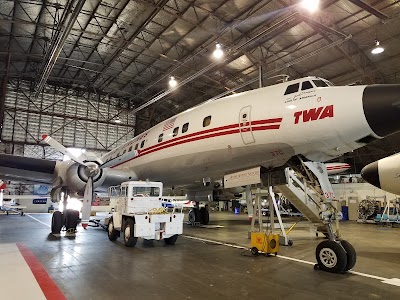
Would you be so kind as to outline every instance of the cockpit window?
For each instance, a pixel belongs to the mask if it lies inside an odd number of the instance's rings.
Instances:
[[[293,93],[298,92],[299,88],[299,83],[297,83],[295,84],[289,85],[286,90],[284,95],[292,94]]]
[[[318,87],[328,87],[328,84],[322,80],[313,80],[313,83]]]
[[[303,84],[302,85],[301,90],[305,90],[314,88],[310,81],[305,81],[301,83]]]
[[[323,81],[329,85],[327,86],[333,86],[335,85],[331,82],[327,80],[325,80]]]

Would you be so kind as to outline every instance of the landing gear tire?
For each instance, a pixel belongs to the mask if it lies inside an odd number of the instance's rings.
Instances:
[[[119,231],[115,230],[114,227],[113,219],[112,216],[109,220],[108,227],[107,226],[108,237],[110,241],[115,241],[119,236]]]
[[[356,252],[353,246],[348,242],[344,240],[341,240],[340,242],[343,248],[345,249],[347,257],[347,264],[344,270],[345,271],[347,271],[351,269],[355,266],[356,260]]]
[[[78,223],[79,217],[79,211],[70,209],[66,211],[65,224],[67,232],[75,232]]]
[[[201,218],[202,222],[202,224],[207,225],[209,222],[209,214],[208,210],[204,207],[200,209]]]
[[[132,218],[128,218],[125,222],[124,229],[124,243],[126,247],[133,247],[136,245],[138,237],[134,237],[134,221]]]
[[[168,238],[164,238],[165,243],[168,245],[174,245],[178,237],[178,235],[176,234]]]
[[[201,217],[201,216],[200,212],[198,208],[192,208],[194,209],[190,210],[189,215],[189,221],[192,225],[193,224],[196,222],[196,223],[200,223],[202,222]]]
[[[258,256],[258,251],[259,253],[258,248],[254,247],[252,247],[251,250],[252,255],[256,256],[257,254]]]
[[[333,241],[327,240],[329,241],[324,241],[319,244],[316,249],[316,257],[318,265],[321,270],[333,273],[339,273],[344,272],[347,265],[347,255],[345,250],[339,242]]]
[[[51,231],[54,234],[58,234],[60,233],[62,228],[64,225],[64,218],[63,213],[59,211],[55,211],[53,214],[52,218]]]

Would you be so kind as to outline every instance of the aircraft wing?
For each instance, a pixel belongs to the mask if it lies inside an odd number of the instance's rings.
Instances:
[[[5,154],[0,154],[0,177],[3,179],[10,180],[27,182],[32,183],[51,183],[54,177],[56,161],[52,161],[48,160],[24,157]]]

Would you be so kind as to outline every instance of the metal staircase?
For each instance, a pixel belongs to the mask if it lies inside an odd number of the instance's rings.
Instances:
[[[302,168],[297,170],[287,167],[285,170],[286,184],[281,184],[274,186],[312,223],[323,224],[324,219],[323,215],[325,211],[333,209],[332,201],[334,200],[334,193],[331,185],[328,179],[326,168],[323,163],[311,162],[302,162]]]

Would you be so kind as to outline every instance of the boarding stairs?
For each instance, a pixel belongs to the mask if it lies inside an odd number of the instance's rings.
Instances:
[[[313,162],[302,162],[302,168],[294,168],[288,167],[284,169],[286,180],[286,182],[275,186],[310,222],[322,225],[324,220],[321,216],[322,211],[326,211],[326,205],[331,206],[333,209],[332,201],[334,201],[334,193],[331,185],[329,181],[325,165],[321,163]]]

